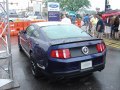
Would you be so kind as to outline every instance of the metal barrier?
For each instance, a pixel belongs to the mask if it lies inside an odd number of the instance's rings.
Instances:
[[[8,89],[20,86],[14,82],[13,74],[12,61],[11,47],[10,36],[9,20],[9,13],[7,13],[9,9],[8,8],[8,0],[2,0],[4,1],[0,2],[0,11],[1,11],[3,15],[2,14],[0,21],[1,19],[0,28],[1,26],[0,33],[0,90],[3,89]]]

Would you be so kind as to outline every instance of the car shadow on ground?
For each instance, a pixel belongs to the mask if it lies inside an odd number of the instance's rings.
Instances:
[[[56,80],[55,79],[51,80],[45,77],[39,78],[38,81],[39,82],[42,84],[44,83],[46,87],[42,90],[101,90],[101,87],[99,86],[101,86],[99,82],[94,75],[95,74],[91,75],[90,75],[82,77],[78,77],[66,79]]]

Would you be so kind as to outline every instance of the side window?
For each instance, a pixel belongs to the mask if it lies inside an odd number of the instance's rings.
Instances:
[[[33,27],[35,26],[29,26],[27,29],[27,35],[31,36],[32,35],[35,28]]]
[[[40,38],[39,32],[36,30],[34,30],[33,35],[35,38]]]

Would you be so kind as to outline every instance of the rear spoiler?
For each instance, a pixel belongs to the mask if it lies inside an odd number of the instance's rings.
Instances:
[[[76,39],[76,38],[72,39],[66,39],[58,40],[54,40],[47,42],[51,45],[56,45],[65,44],[78,42],[87,41],[93,41],[97,40],[100,41],[104,41],[102,39],[94,38],[84,39],[86,38],[82,39],[84,38],[81,39],[81,38]]]

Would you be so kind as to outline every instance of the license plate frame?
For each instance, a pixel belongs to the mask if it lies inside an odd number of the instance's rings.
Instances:
[[[88,69],[88,68],[92,68],[92,60],[89,61],[81,62],[81,70]]]

